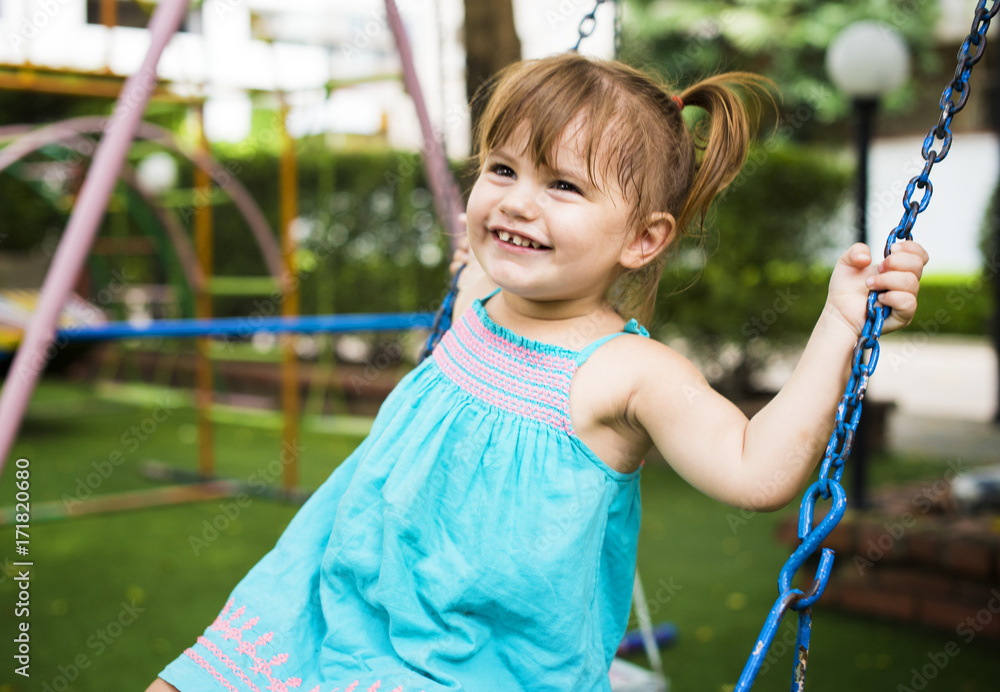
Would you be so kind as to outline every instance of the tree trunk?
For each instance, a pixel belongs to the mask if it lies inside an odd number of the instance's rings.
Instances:
[[[515,28],[512,0],[465,0],[465,21],[464,25],[466,56],[466,89],[469,102],[482,84],[502,68],[521,59],[521,44]],[[471,120],[474,132],[481,111],[481,105],[473,104]]]

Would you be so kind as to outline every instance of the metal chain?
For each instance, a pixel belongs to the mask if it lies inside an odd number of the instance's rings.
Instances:
[[[417,359],[418,364],[422,362],[431,354],[451,325],[451,318],[458,292],[458,287],[460,276],[466,265],[462,265],[453,276],[449,289],[435,313],[428,337],[422,350]]]
[[[800,508],[798,533],[801,543],[781,569],[778,582],[779,595],[768,616],[734,691],[743,692],[750,690],[784,616],[789,608],[800,613],[791,691],[801,692],[804,688],[811,624],[811,605],[822,595],[832,570],[834,552],[823,547],[813,582],[806,593],[791,586],[793,578],[802,565],[812,556],[840,521],[846,508],[846,494],[840,483],[845,464],[852,447],[861,413],[862,401],[879,356],[879,338],[889,308],[876,306],[877,291],[868,295],[866,321],[853,353],[851,376],[837,410],[834,430],[827,445],[817,481],[805,491]],[[921,151],[926,163],[921,173],[910,180],[902,199],[904,212],[899,224],[889,233],[884,252],[887,257],[896,241],[911,239],[911,231],[917,216],[928,207],[933,189],[929,176],[932,167],[947,156],[952,142],[951,120],[965,106],[969,93],[969,78],[973,67],[981,58],[986,45],[986,33],[991,20],[1000,8],[1000,0],[993,0],[990,8],[986,9],[986,0],[979,0],[970,31],[958,53],[958,64],[952,81],[946,86],[939,102],[940,114],[938,121],[925,138]],[[813,519],[816,503],[821,498],[832,503],[824,519],[814,527]],[[924,191],[919,200],[911,199],[917,189]],[[940,149],[932,149],[940,139]]]
[[[599,7],[609,0],[596,0],[595,4],[589,13],[582,18],[578,27],[578,38],[575,45],[570,50],[573,52],[577,52],[583,40],[591,36],[595,31],[597,26],[596,13]]]

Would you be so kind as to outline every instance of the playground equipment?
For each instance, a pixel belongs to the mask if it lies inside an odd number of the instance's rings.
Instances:
[[[839,482],[856,433],[864,394],[879,357],[878,339],[888,310],[876,307],[877,294],[873,292],[868,299],[868,321],[855,349],[852,374],[837,413],[836,424],[821,465],[820,479],[806,491],[801,506],[799,533],[801,543],[781,571],[778,596],[735,689],[740,692],[750,689],[787,610],[799,612],[798,635],[792,690],[804,689],[811,625],[811,607],[822,594],[832,566],[833,551],[822,549],[816,577],[806,592],[792,586],[794,576],[806,561],[813,556],[844,514],[847,498]],[[128,79],[123,89],[121,101],[132,106],[116,109],[107,135],[102,141],[42,291],[37,313],[18,351],[0,401],[0,469],[9,452],[19,422],[46,355],[56,336],[54,325],[93,237],[113,182],[121,168],[127,145],[138,128],[138,119],[149,96],[137,79]],[[903,198],[904,214],[898,226],[892,231],[885,246],[887,255],[896,241],[910,238],[917,216],[928,207],[933,188],[929,178],[932,167],[946,157],[952,141],[951,120],[967,103],[970,73],[984,52],[988,27],[1000,6],[995,1],[987,10],[985,0],[979,0],[971,31],[960,50],[955,75],[941,96],[939,121],[928,133],[922,148],[925,169],[910,181]],[[187,4],[185,0],[160,3],[150,24],[151,46],[139,74],[153,72],[161,50],[177,26]],[[284,320],[274,324],[274,331],[290,331],[297,297],[289,286]],[[813,526],[814,509],[820,499],[832,501],[832,508],[818,526]],[[285,263],[281,277],[286,286],[291,277],[288,261],[291,244],[287,239],[282,246]],[[294,159],[283,159],[283,181],[294,186]],[[453,205],[446,203],[440,207],[444,224],[456,223]],[[294,216],[294,208],[290,202],[282,209],[283,229]],[[386,0],[390,18],[397,14],[393,0]],[[428,145],[428,159],[441,153]],[[440,197],[447,198],[444,187],[435,185]],[[924,192],[919,200],[911,199],[918,188]],[[440,320],[438,330],[446,329],[445,320]],[[285,412],[294,419],[295,408]]]

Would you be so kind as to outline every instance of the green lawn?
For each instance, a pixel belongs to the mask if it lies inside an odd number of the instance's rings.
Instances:
[[[218,501],[32,524],[30,536],[33,568],[30,590],[31,681],[15,676],[9,655],[0,662],[0,692],[108,692],[142,689],[212,621],[235,582],[272,546],[296,508],[257,497],[194,555],[190,537],[206,538],[205,527],[223,512]],[[777,592],[775,579],[788,551],[773,541],[774,528],[783,513],[753,516],[733,528],[734,511],[695,492],[667,468],[650,465],[643,471],[643,525],[639,564],[656,621],[675,621],[680,631],[679,643],[664,654],[675,692],[728,690],[735,681]],[[153,459],[188,468],[195,468],[194,412],[166,400],[143,407],[94,400],[87,389],[49,381],[38,390],[14,453],[31,460],[32,502],[59,500],[89,491],[98,494],[153,487],[136,472],[140,460]],[[888,624],[816,608],[807,688],[812,691],[895,691],[950,640],[957,640],[961,651],[924,689],[945,692],[984,692],[995,689],[1000,669],[997,645],[978,641],[967,644],[953,634]],[[219,474],[235,478],[273,477],[280,446],[278,433],[226,425],[216,426]],[[359,440],[308,433],[303,438],[302,485],[316,487]],[[940,475],[934,464],[880,458],[873,471],[878,482]],[[0,576],[0,639],[9,643],[15,635],[15,619],[10,615],[17,593],[14,580]],[[761,676],[755,690],[788,689],[791,663],[787,655]],[[0,506],[13,505],[14,479],[10,465],[0,480]],[[14,560],[14,529],[2,526],[0,559]]]

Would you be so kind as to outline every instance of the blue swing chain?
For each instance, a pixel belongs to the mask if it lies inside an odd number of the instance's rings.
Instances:
[[[429,357],[451,325],[455,302],[458,292],[459,278],[466,265],[462,265],[456,272],[453,277],[448,291],[435,314],[430,333],[418,358],[418,363]]]
[[[815,552],[840,521],[846,509],[846,494],[840,482],[855,436],[861,413],[862,401],[879,356],[879,337],[890,308],[876,306],[878,292],[872,291],[868,295],[866,323],[854,349],[851,376],[837,410],[834,429],[825,450],[818,480],[805,491],[800,508],[798,535],[801,542],[782,568],[778,580],[779,596],[772,608],[733,692],[746,692],[750,690],[786,612],[791,608],[799,613],[797,641],[791,688],[792,692],[801,692],[804,688],[811,628],[811,607],[824,591],[832,570],[834,552],[823,547],[813,582],[807,593],[792,587],[793,576]],[[917,216],[927,208],[933,189],[929,176],[932,167],[947,156],[952,142],[951,122],[954,115],[963,110],[969,95],[969,79],[972,69],[982,56],[986,45],[986,33],[991,20],[1000,8],[1000,0],[994,0],[988,10],[985,0],[979,0],[969,34],[960,48],[954,77],[944,90],[939,102],[940,112],[939,120],[926,136],[921,151],[925,164],[922,172],[910,180],[902,199],[904,213],[899,223],[888,236],[884,252],[887,257],[896,241],[910,239]],[[816,504],[820,498],[832,501],[832,506],[821,522],[814,528],[813,517]],[[911,198],[918,188],[924,191],[918,201]],[[940,149],[932,149],[939,140]]]

